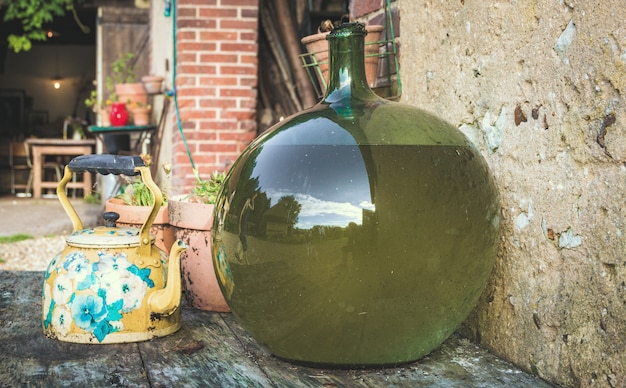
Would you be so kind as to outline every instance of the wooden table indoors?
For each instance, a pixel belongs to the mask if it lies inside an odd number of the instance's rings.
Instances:
[[[94,153],[95,139],[80,140],[41,138],[26,139],[31,148],[33,171],[33,198],[42,198],[42,189],[47,188],[56,188],[59,182],[55,181],[43,181],[42,164],[46,156],[76,156]],[[83,175],[83,182],[68,182],[67,188],[82,188],[84,196],[90,195],[92,183],[91,175],[87,173]]]

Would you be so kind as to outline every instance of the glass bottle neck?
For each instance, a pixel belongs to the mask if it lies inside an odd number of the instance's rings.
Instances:
[[[376,96],[370,88],[367,82],[365,70],[364,51],[364,38],[366,33],[364,27],[356,28],[353,26],[357,23],[340,27],[329,34],[327,38],[329,43],[329,80],[327,90],[324,101],[331,103],[345,98],[358,97],[363,98]]]

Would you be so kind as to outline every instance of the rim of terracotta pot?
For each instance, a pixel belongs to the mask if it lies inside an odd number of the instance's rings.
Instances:
[[[136,82],[132,83],[119,83],[114,86],[117,93],[124,92],[136,93],[139,92],[140,94],[145,93],[145,91],[144,86],[142,82]]]
[[[118,198],[111,198],[106,201],[105,210],[118,213],[121,217],[116,221],[123,223],[143,224],[145,222],[152,207],[150,206],[134,206],[125,204],[124,201]],[[168,204],[161,206],[153,223],[153,225],[158,224],[169,224],[168,209]]]
[[[306,36],[301,39],[301,43],[305,45],[309,44],[309,43],[317,41],[325,38],[328,33],[329,32],[326,32],[322,33],[318,33]]]
[[[325,39],[329,32],[317,32],[319,33],[312,34],[301,38],[301,43],[305,45],[315,41]],[[368,34],[374,32],[379,33],[383,31],[384,27],[383,25],[369,25],[365,27]]]
[[[143,81],[141,82],[160,82],[164,80],[164,77],[155,75],[145,75],[147,76],[142,76],[141,80]]]
[[[174,196],[168,199],[169,224],[181,228],[193,229],[210,231],[212,229],[214,204],[195,203],[187,200],[188,196],[184,194]]]

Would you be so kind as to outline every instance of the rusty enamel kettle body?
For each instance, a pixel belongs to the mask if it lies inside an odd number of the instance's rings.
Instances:
[[[85,155],[73,159],[65,169],[65,173],[57,188],[57,194],[62,205],[72,221],[74,230],[67,238],[64,250],[52,259],[47,269],[43,286],[43,310],[42,321],[44,334],[48,337],[67,342],[86,343],[116,343],[141,341],[174,333],[181,327],[180,301],[181,293],[180,254],[187,248],[181,241],[175,242],[169,256],[154,246],[154,237],[150,233],[150,228],[162,203],[162,194],[151,178],[150,171],[139,157],[108,155]],[[110,174],[140,175],[142,180],[151,191],[155,200],[151,212],[140,229],[115,227],[115,220],[120,216],[116,213],[105,213],[105,226],[84,229],[81,221],[68,199],[64,189],[75,172]]]

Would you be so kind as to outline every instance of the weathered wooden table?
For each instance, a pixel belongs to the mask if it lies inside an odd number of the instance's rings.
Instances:
[[[0,386],[67,386],[90,387],[114,386],[135,387],[381,387],[385,386],[474,387],[549,387],[546,383],[523,372],[466,340],[454,335],[437,350],[419,361],[396,368],[355,370],[336,370],[308,368],[279,360],[262,350],[228,313],[213,313],[187,308],[183,308],[183,326],[180,331],[170,336],[139,343],[111,345],[85,345],[60,342],[43,337],[41,326],[41,288],[43,281],[43,272],[26,272],[0,271]]]
[[[32,138],[26,140],[32,149],[33,181],[33,198],[42,198],[42,189],[47,188],[55,188],[59,185],[57,181],[44,181],[42,173],[42,163],[47,155],[58,156],[75,156],[91,154],[95,143],[94,139],[79,140],[63,139]],[[74,188],[83,189],[83,196],[88,196],[91,192],[92,181],[90,173],[84,173],[82,182],[68,182],[66,188]]]

